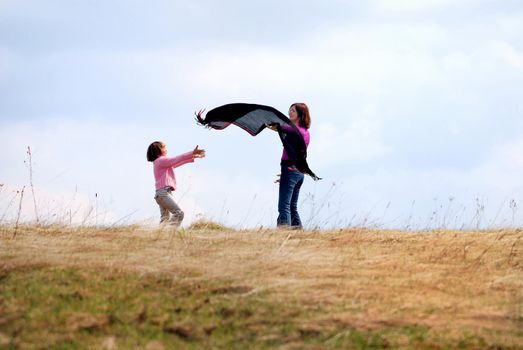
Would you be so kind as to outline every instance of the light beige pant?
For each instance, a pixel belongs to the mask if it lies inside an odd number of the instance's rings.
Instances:
[[[167,223],[172,224],[176,226],[180,225],[184,217],[184,213],[177,204],[174,200],[171,194],[172,190],[169,186],[156,191],[155,197],[154,197],[160,208],[161,219],[160,222],[162,224]]]

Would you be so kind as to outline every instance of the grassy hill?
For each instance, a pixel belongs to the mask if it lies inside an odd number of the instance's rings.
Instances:
[[[351,229],[315,232],[274,230],[237,231],[214,225],[196,225],[190,229],[173,232],[135,227],[101,228],[72,227],[0,226],[0,348],[45,348],[150,349],[191,348],[378,349],[384,348],[439,349],[523,349],[523,230],[508,230],[477,232],[451,231],[409,232]]]

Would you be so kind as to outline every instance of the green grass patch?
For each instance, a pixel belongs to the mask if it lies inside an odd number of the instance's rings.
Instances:
[[[222,280],[202,280],[172,276],[168,278],[155,275],[142,275],[106,269],[78,269],[40,266],[36,267],[20,267],[13,270],[0,270],[0,349],[31,348],[78,349],[176,348],[189,349],[193,348],[260,349],[284,346],[295,348],[353,348],[357,349],[408,348],[473,348],[484,345],[479,339],[466,337],[457,342],[441,339],[436,342],[427,329],[422,327],[387,328],[365,332],[356,330],[335,322],[325,322],[325,313],[318,309],[308,310],[293,302],[278,302],[265,293],[253,292],[252,287]]]

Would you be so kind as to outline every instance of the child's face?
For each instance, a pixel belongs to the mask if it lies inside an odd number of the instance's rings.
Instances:
[[[167,153],[167,149],[166,145],[162,143],[161,149],[162,155],[166,155]]]

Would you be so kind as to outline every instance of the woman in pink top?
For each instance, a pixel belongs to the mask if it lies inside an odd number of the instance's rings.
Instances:
[[[297,208],[299,193],[304,180],[304,174],[299,171],[289,158],[284,148],[281,160],[281,170],[280,179],[275,182],[279,182],[279,192],[278,209],[279,215],[277,219],[277,226],[282,227],[289,227],[295,229],[302,229],[302,223]],[[293,103],[289,109],[289,118],[293,124],[297,127],[304,139],[306,146],[309,145],[310,138],[309,129],[311,122],[309,110],[306,104],[302,103]],[[267,127],[273,130],[278,130],[273,126],[267,125]]]
[[[166,145],[163,142],[157,141],[151,144],[147,150],[147,160],[153,163],[153,168],[154,172],[156,193],[154,197],[160,208],[161,218],[160,223],[163,224],[169,223],[177,227],[180,225],[184,217],[184,213],[174,200],[171,194],[176,188],[176,177],[173,169],[187,163],[194,162],[195,158],[205,158],[205,150],[196,148],[192,151],[180,155],[175,157],[168,157]]]

